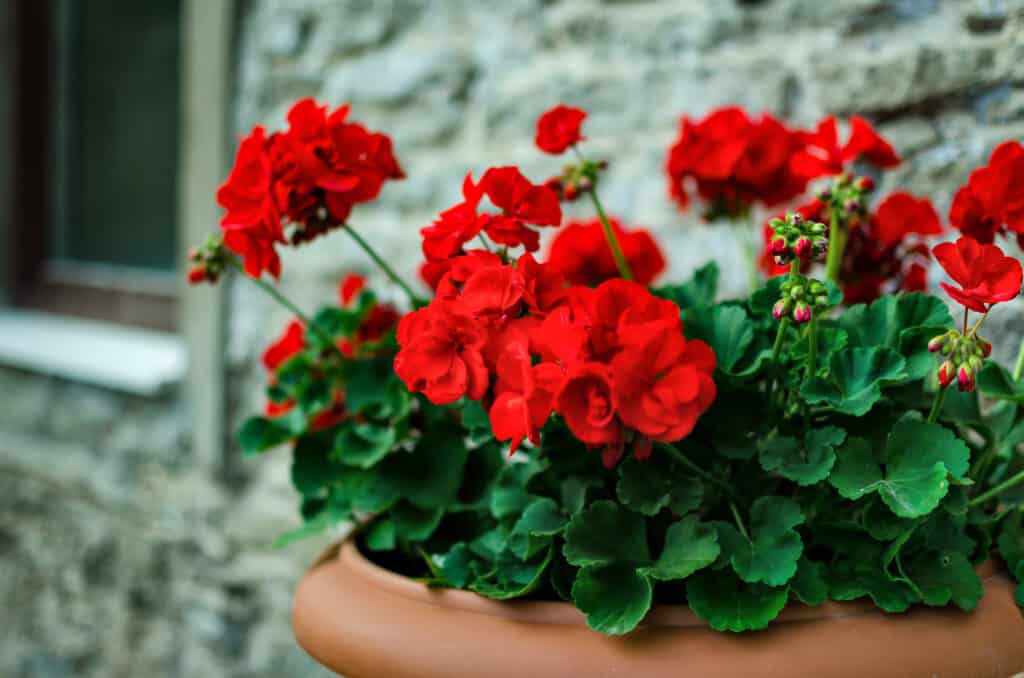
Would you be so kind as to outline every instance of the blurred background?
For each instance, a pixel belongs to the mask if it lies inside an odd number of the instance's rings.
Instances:
[[[465,171],[516,162],[536,182],[558,172],[559,159],[539,154],[532,145],[536,116],[559,101],[587,109],[588,154],[612,161],[601,195],[611,213],[655,231],[671,257],[670,277],[681,277],[712,256],[721,262],[727,292],[741,291],[748,275],[730,231],[677,212],[667,199],[663,162],[680,117],[733,102],[809,128],[824,114],[864,114],[907,159],[884,183],[932,196],[943,216],[953,192],[999,141],[1024,135],[1024,0],[503,0],[0,0],[0,675],[21,678],[160,676],[254,678],[324,675],[293,644],[289,625],[290,595],[297,578],[331,536],[275,551],[272,539],[298,522],[285,453],[241,461],[230,438],[245,414],[262,406],[260,351],[287,319],[244,280],[188,291],[183,283],[184,250],[218,228],[214,191],[227,172],[236,139],[256,123],[279,127],[291,102],[304,96],[353,105],[352,118],[390,134],[409,179],[387,185],[379,201],[356,209],[351,224],[411,278],[419,256],[418,230],[456,199]],[[346,270],[363,271],[390,293],[346,235],[338,232],[285,257],[283,285],[307,309],[334,298],[334,286]],[[1003,304],[989,321],[1005,360],[1024,328],[1021,305]]]

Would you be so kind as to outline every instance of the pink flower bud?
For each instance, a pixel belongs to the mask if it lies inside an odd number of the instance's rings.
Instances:
[[[955,366],[952,362],[947,360],[948,361],[943,362],[938,371],[938,379],[940,386],[944,388],[949,386],[953,381],[955,374]]]
[[[784,254],[788,251],[788,246],[785,238],[779,237],[772,240],[770,244],[770,251],[776,256]]]
[[[929,352],[936,352],[942,349],[949,341],[949,334],[942,334],[930,340],[927,346]]]
[[[772,315],[774,319],[778,320],[785,316],[789,315],[791,307],[790,303],[788,299],[781,299],[773,307]]]
[[[983,357],[987,358],[991,355],[992,349],[992,344],[984,340],[980,340],[981,345],[983,353]]]
[[[847,212],[856,212],[860,210],[860,205],[859,201],[852,199],[845,201],[844,207]]]
[[[802,236],[797,241],[794,247],[795,254],[801,258],[809,256],[813,248],[813,244],[809,238]]]
[[[195,285],[207,281],[207,274],[206,269],[202,266],[197,266],[189,269],[187,276],[189,284]]]
[[[857,189],[865,193],[870,193],[874,191],[875,187],[875,183],[872,177],[868,176],[862,176],[857,181],[855,185]]]
[[[970,392],[974,390],[974,378],[972,370],[967,365],[961,365],[957,372],[957,382],[958,390],[965,392]]]
[[[801,324],[810,321],[812,316],[812,310],[810,306],[802,302],[797,304],[793,314],[794,321]]]

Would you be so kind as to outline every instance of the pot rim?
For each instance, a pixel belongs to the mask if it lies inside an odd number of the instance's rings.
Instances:
[[[470,591],[446,588],[431,588],[425,584],[388,570],[370,561],[360,550],[353,534],[343,541],[330,547],[314,564],[311,569],[315,569],[336,559],[348,570],[360,578],[364,583],[388,594],[436,607],[454,609],[501,618],[522,621],[536,621],[543,618],[543,623],[579,626],[586,626],[586,614],[567,602],[555,601],[513,600],[501,601],[490,599]],[[772,624],[842,619],[878,613],[879,609],[867,598],[848,601],[829,601],[814,607],[790,601]],[[707,627],[707,623],[701,619],[686,605],[659,604],[652,607],[640,626],[661,627]],[[990,558],[975,569],[984,582],[998,575],[994,559]]]

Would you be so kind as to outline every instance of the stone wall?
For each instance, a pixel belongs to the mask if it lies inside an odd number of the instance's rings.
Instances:
[[[537,181],[555,172],[559,163],[531,146],[536,114],[560,101],[588,108],[589,153],[613,159],[601,196],[611,213],[655,231],[672,257],[671,277],[683,276],[711,256],[721,260],[729,292],[746,284],[740,253],[727,231],[677,212],[667,200],[662,165],[681,113],[698,114],[726,102],[772,112],[795,124],[811,125],[825,113],[863,113],[877,123],[908,160],[885,183],[932,195],[943,213],[953,191],[999,140],[1024,135],[1024,3],[1019,0],[687,0],[503,0],[243,0],[238,41],[237,128],[240,134],[256,122],[278,127],[290,102],[304,95],[353,106],[353,117],[392,135],[409,179],[386,187],[379,202],[356,210],[351,223],[410,278],[420,255],[416,232],[457,197],[463,174],[495,164],[517,163]],[[0,630],[0,676],[206,676],[250,678],[321,675],[290,643],[288,601],[294,580],[324,540],[275,552],[267,543],[296,519],[283,454],[234,464],[219,472],[196,467],[187,447],[188,423],[176,396],[144,402],[93,389],[2,370],[0,412],[0,601],[5,611]],[[231,286],[230,349],[234,420],[261,404],[257,351],[286,320],[241,279]],[[307,309],[329,296],[344,270],[371,271],[367,261],[343,233],[337,233],[285,257],[284,285]],[[1024,330],[1020,307],[999,308],[991,320],[1010,341]],[[582,203],[573,213],[590,217]]]

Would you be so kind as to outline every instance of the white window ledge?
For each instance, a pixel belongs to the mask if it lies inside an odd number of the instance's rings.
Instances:
[[[45,313],[6,309],[0,311],[0,364],[143,396],[155,396],[184,378],[187,360],[184,342],[178,336],[156,331]]]

